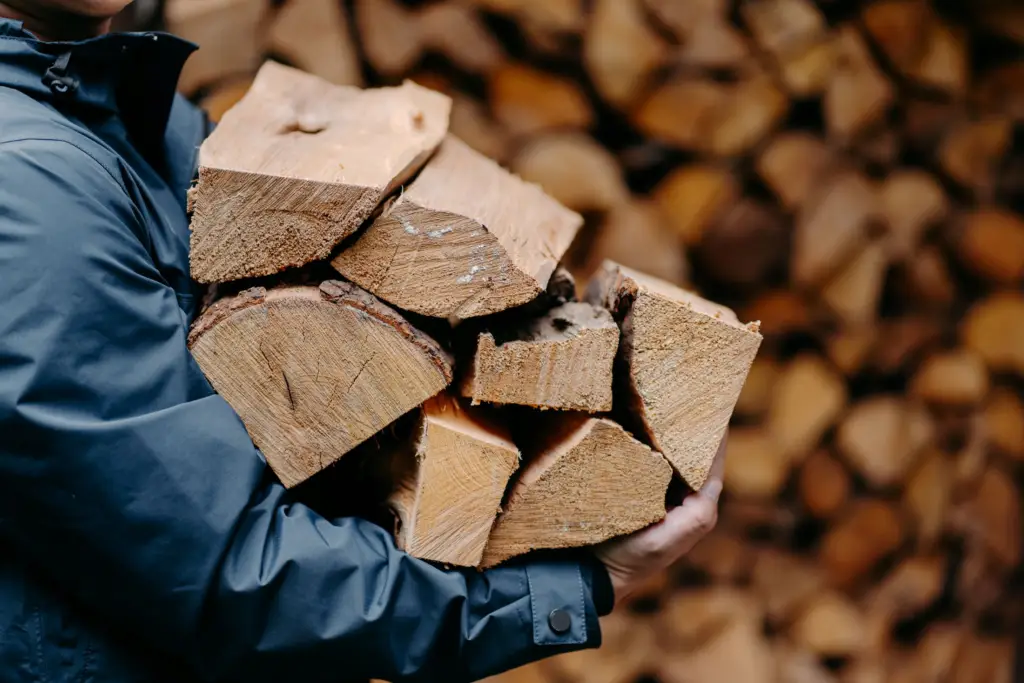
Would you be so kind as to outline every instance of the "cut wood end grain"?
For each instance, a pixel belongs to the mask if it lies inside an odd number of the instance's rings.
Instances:
[[[191,270],[194,279],[207,283],[267,275],[327,257],[340,240],[354,232],[384,199],[421,166],[444,138],[448,124],[451,99],[407,81],[401,87],[370,89],[337,86],[300,71],[268,61],[260,71],[249,91],[201,146],[198,184],[190,191],[189,202],[192,209]]]
[[[420,403],[442,390],[452,379],[451,361],[437,344],[373,296],[349,283],[325,281],[319,287],[305,286],[251,289],[213,304],[195,323],[189,335],[189,346],[201,369],[221,396],[234,408],[275,472],[288,487],[300,483],[328,465]]]
[[[619,329],[607,310],[586,303],[568,302],[552,309],[544,316],[516,331],[512,339],[498,344],[490,332],[480,334],[476,351],[461,390],[476,403],[483,402],[524,405],[542,408],[591,412],[606,412],[612,409],[612,371],[619,340]]]
[[[912,394],[928,402],[947,405],[976,405],[983,401],[987,394],[990,386],[989,374],[980,355],[967,350],[957,350],[948,352],[930,355],[912,379],[909,387]]]
[[[448,136],[434,157],[402,194],[349,246],[336,255],[330,264],[342,275],[398,307],[428,316],[461,319],[496,313],[531,301],[544,291],[552,273],[582,224],[582,217],[555,202],[539,188],[512,175],[453,136]]]
[[[634,410],[653,446],[664,454],[690,486],[696,490],[702,486],[723,437],[749,370],[762,341],[758,323],[741,324],[732,311],[668,283],[633,271],[613,262],[606,262],[589,284],[587,297],[590,302],[609,308],[623,329],[620,350],[627,372],[627,382]],[[700,402],[704,408],[698,414],[680,408]]]
[[[504,511],[499,517],[488,540],[481,566],[488,567],[535,549],[588,546],[643,528],[662,519],[665,514],[665,496],[671,476],[671,468],[662,456],[633,438],[619,426],[609,420],[570,414],[552,416],[556,422],[548,428],[536,430],[544,436],[526,454],[527,463],[510,490]]]

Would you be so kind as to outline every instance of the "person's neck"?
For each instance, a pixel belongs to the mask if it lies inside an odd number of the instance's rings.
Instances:
[[[8,0],[0,3],[0,19],[12,19],[23,22],[24,28],[41,40],[50,41],[72,41],[94,37],[109,32],[112,18],[101,18],[84,16],[59,10],[34,7],[27,8],[21,1]]]

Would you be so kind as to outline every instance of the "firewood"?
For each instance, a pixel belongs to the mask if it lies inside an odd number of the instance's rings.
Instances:
[[[912,258],[907,258],[900,272],[901,278],[898,282],[902,287],[901,294],[909,301],[920,308],[947,309],[956,302],[957,292],[952,273],[942,252],[936,246],[927,246],[917,250]]]
[[[985,72],[973,88],[971,94],[982,118],[1005,116],[1018,123],[1024,120],[1024,60],[999,65]]]
[[[766,549],[757,553],[752,576],[752,589],[760,596],[769,621],[776,626],[788,624],[791,620],[824,586],[823,576],[813,562],[776,549]]]
[[[419,59],[422,53],[421,31],[415,14],[406,10],[398,0],[356,0],[354,8],[356,26],[359,32],[361,47],[367,61],[378,74],[387,77],[396,77],[407,72]]]
[[[565,132],[536,136],[522,148],[511,162],[511,170],[527,181],[538,184],[550,195],[569,208],[578,211],[606,211],[627,200],[629,194],[621,168],[612,154],[584,133]]]
[[[971,497],[958,506],[952,515],[952,525],[961,532],[978,538],[995,558],[1007,567],[1015,567],[1021,560],[1021,507],[1020,494],[1011,477],[997,467],[989,467],[982,476],[978,486]]]
[[[830,529],[822,541],[819,551],[819,559],[830,584],[844,588],[854,585],[876,566],[878,562],[895,551],[903,543],[904,533],[903,522],[897,510],[887,503],[876,499],[863,498],[855,501],[848,514]]]
[[[253,81],[252,77],[245,76],[230,79],[218,85],[200,101],[200,105],[212,122],[219,123],[223,116],[243,98],[250,88]]]
[[[719,525],[724,529],[734,533],[766,539],[779,544],[792,543],[798,520],[796,512],[788,506],[780,505],[780,501],[766,501],[750,499],[734,499],[720,509],[719,518]]]
[[[260,71],[247,95],[232,109],[200,149],[199,183],[190,191],[189,202],[193,212],[191,227],[191,275],[204,284],[266,275],[328,257],[335,245],[358,228],[380,202],[417,170],[443,138],[447,127],[450,99],[407,82],[400,87],[366,90],[334,85],[297,70],[268,62]]]
[[[978,353],[993,372],[1009,371],[1024,376],[1024,296],[1018,292],[1007,291],[995,294],[976,303],[961,323],[961,336],[966,347]]]
[[[409,410],[444,388],[452,379],[451,364],[437,344],[375,298],[349,283],[326,281],[317,286],[254,288],[212,305],[193,326],[189,336],[189,349],[213,386],[238,413],[255,443],[285,485],[294,486],[333,462]]]
[[[812,599],[804,611],[797,618],[790,630],[790,635],[795,643],[823,657],[847,657],[855,655],[864,647],[866,639],[866,626],[864,616],[858,607],[843,595],[833,592],[825,592]]]
[[[778,494],[785,482],[790,470],[790,463],[765,430],[757,427],[735,427],[730,432],[727,448],[725,471],[725,483],[730,493],[741,497],[764,498],[772,498]]]
[[[758,74],[741,81],[730,89],[722,104],[713,114],[709,123],[709,138],[698,147],[713,154],[724,156],[736,156],[746,153],[761,141],[780,122],[787,112],[790,102],[769,76]]]
[[[630,270],[612,262],[607,262],[588,287],[588,300],[610,309],[624,331],[620,346],[632,408],[651,444],[662,453],[695,491],[703,485],[726,429],[745,379],[762,340],[756,322],[743,326],[732,311],[665,282]],[[702,408],[699,414],[681,408],[699,400]],[[672,373],[665,373],[666,366],[674,369]]]
[[[689,280],[689,267],[684,251],[679,248],[678,240],[666,223],[664,215],[660,208],[649,201],[632,200],[618,205],[606,215],[590,248],[585,269],[589,272],[596,271],[605,260],[613,260],[629,268],[634,268],[661,279],[683,287]]]
[[[958,244],[958,254],[967,266],[980,275],[999,284],[1012,285],[1024,282],[1024,219],[1010,212],[998,209],[982,209],[966,215]]]
[[[949,674],[951,680],[957,683],[1011,683],[1014,677],[1014,646],[1010,639],[995,639],[973,634],[968,634],[959,648],[955,662]]]
[[[639,0],[596,0],[585,35],[582,58],[585,67],[599,95],[615,107],[625,109],[632,105],[643,93],[650,76],[667,58],[667,44],[647,25]]]
[[[675,57],[676,61],[683,66],[699,69],[738,69],[750,63],[750,51],[745,37],[725,17],[708,15],[699,25],[692,26],[685,38],[681,49]],[[680,6],[690,3],[675,3]]]
[[[937,152],[940,164],[947,174],[960,184],[970,189],[983,199],[990,199],[993,194],[1000,163],[1011,145],[1012,125],[1008,118],[994,117],[977,121],[967,121],[959,123],[946,134]]]
[[[928,413],[922,407],[911,405],[897,396],[877,394],[854,405],[846,415],[837,432],[836,443],[847,461],[874,487],[883,488],[901,483],[921,453],[935,439],[935,427]]]
[[[472,4],[486,10],[511,16],[522,22],[541,26],[552,31],[578,33],[583,29],[586,15],[583,0],[467,0]]]
[[[715,581],[723,583],[735,583],[743,580],[749,575],[752,549],[746,539],[724,528],[716,527],[713,531],[700,540],[683,559],[682,565],[698,570]]]
[[[785,644],[776,643],[773,644],[776,658],[776,670],[777,680],[789,683],[838,683],[836,676],[826,668],[818,656],[806,650]]]
[[[505,162],[509,156],[511,145],[510,136],[504,127],[493,120],[480,102],[461,94],[455,94],[453,98],[450,125],[450,132],[478,152],[500,163]]]
[[[826,451],[819,450],[806,459],[800,470],[798,485],[801,500],[810,514],[817,518],[827,519],[838,513],[845,505],[850,496],[850,478],[846,468]]]
[[[526,463],[511,488],[503,512],[498,518],[488,539],[481,566],[488,567],[535,549],[586,546],[638,530],[662,519],[665,514],[665,496],[672,470],[663,457],[635,439],[613,421],[576,414],[558,415],[538,433],[542,435],[537,443],[523,447]]]
[[[992,392],[984,410],[985,431],[991,446],[999,452],[1017,461],[1024,461],[1024,403],[1017,392],[1005,387],[999,387]]]
[[[349,28],[347,14],[335,0],[291,0],[277,13],[269,30],[269,47],[300,68],[334,84],[361,86],[362,76],[358,59]]]
[[[834,60],[833,44],[826,32],[825,18],[810,0],[762,0],[758,2],[744,3],[741,7],[741,13],[755,40],[762,49],[773,56],[778,65],[783,80],[791,92],[798,97],[810,96],[821,91],[827,83],[832,71]]]
[[[226,77],[249,73],[257,67],[262,56],[264,39],[261,29],[269,3],[265,0],[170,0],[166,2],[165,19],[168,31],[202,46],[184,65],[178,83],[178,89],[185,93],[191,93],[199,88],[222,80]]]
[[[739,197],[739,184],[730,170],[722,166],[704,165],[680,166],[670,173],[654,190],[653,197],[663,209],[672,227],[686,245],[694,245],[700,242],[705,229],[720,212]]]
[[[752,289],[784,270],[789,254],[789,223],[774,205],[749,198],[745,198],[725,208],[705,230],[703,237],[695,251],[695,259],[700,262],[704,274],[716,282],[736,287]]]
[[[489,99],[496,119],[516,135],[527,135],[558,128],[570,128],[587,129],[592,125],[594,116],[588,101],[577,85],[566,78],[534,69],[526,65],[509,62],[493,73],[489,86]]]
[[[826,351],[829,358],[836,367],[846,376],[853,376],[859,373],[867,363],[876,345],[879,336],[877,324],[848,328],[843,328],[828,337],[826,344]]]
[[[946,405],[976,405],[984,400],[990,387],[990,380],[982,358],[978,354],[965,350],[959,350],[930,356],[914,376],[909,387],[912,394],[928,402]]]
[[[826,127],[830,136],[847,142],[872,125],[882,120],[895,99],[893,86],[876,65],[862,37],[853,26],[844,26],[839,32],[835,45],[835,65],[824,94],[823,105]]]
[[[834,273],[854,253],[865,244],[870,227],[878,219],[879,211],[875,189],[864,177],[855,172],[843,172],[833,176],[798,213],[794,230],[791,275],[796,285],[807,286],[819,283]]]
[[[788,289],[773,289],[762,293],[741,310],[741,318],[762,321],[762,333],[766,336],[780,336],[811,331],[814,323],[809,304],[801,293]]]
[[[940,440],[954,452],[954,495],[975,489],[986,469],[988,462],[988,438],[984,431],[984,422],[982,414],[978,412],[972,412],[965,415],[954,408],[945,414],[940,422]],[[950,433],[943,439],[942,433],[944,426]]]
[[[412,494],[400,496],[405,504],[397,506],[401,525],[397,536],[399,546],[414,557],[459,566],[475,567],[480,563],[491,528],[499,511],[506,484],[519,465],[519,452],[505,427],[482,409],[469,407],[443,392],[424,404],[417,432],[415,475],[402,486]]]
[[[644,0],[644,5],[653,18],[662,25],[680,41],[684,42],[700,29],[704,29],[708,23],[721,21],[725,20],[730,4],[725,0],[695,0],[688,2],[679,2],[675,0]]]
[[[820,438],[835,422],[847,403],[847,391],[845,381],[819,357],[811,355],[801,355],[794,359],[784,370],[774,389],[774,399],[767,416],[767,428],[783,452],[794,462],[802,461],[816,446]]]
[[[548,279],[583,221],[578,215],[562,207],[535,186],[522,181],[449,135],[426,167],[354,242],[335,256],[331,263],[341,274],[397,307],[430,316],[466,318],[494,313],[531,301],[544,291]]]
[[[498,68],[505,59],[504,52],[500,44],[490,32],[475,10],[458,2],[441,2],[427,5],[415,15],[424,48],[446,56],[455,65],[468,72],[478,74],[489,74]]]
[[[757,160],[757,171],[787,209],[794,211],[800,208],[807,200],[834,163],[832,153],[821,139],[805,132],[793,131],[779,134],[763,150]]]
[[[899,260],[917,258],[917,249],[927,229],[942,220],[949,210],[948,201],[942,189],[932,176],[920,170],[898,169],[889,174],[879,191],[881,207],[888,229],[887,244],[893,257]]]
[[[889,259],[885,243],[879,239],[869,243],[826,283],[821,292],[822,300],[839,318],[843,323],[853,326],[863,326],[872,322],[877,315],[884,282],[889,263]]]
[[[947,101],[938,101],[930,98],[907,96],[902,103],[903,123],[901,133],[908,148],[932,158],[946,134],[962,117],[962,109]]]
[[[657,618],[657,638],[663,651],[691,651],[699,647],[737,621],[757,622],[761,617],[761,611],[754,596],[732,587],[718,585],[678,592],[670,596]]]
[[[895,622],[916,616],[934,604],[941,596],[945,582],[947,568],[944,556],[934,554],[908,557],[903,560],[873,589],[865,600],[869,612],[875,616],[882,616],[890,627],[895,626]]]
[[[902,371],[908,365],[928,352],[940,342],[945,330],[940,322],[930,317],[913,315],[882,321],[879,332],[879,341],[875,348],[872,360],[872,368],[883,374],[890,374]]]
[[[773,399],[776,384],[781,372],[780,364],[770,356],[760,355],[754,361],[748,374],[747,378],[736,404],[735,413],[743,417],[760,417],[766,413]]]
[[[525,405],[540,408],[584,411],[593,413],[610,411],[612,407],[612,368],[618,346],[619,329],[607,310],[586,303],[570,302],[558,306],[514,333],[511,339],[497,343],[490,332],[484,332],[479,337],[475,354],[461,386],[462,395],[472,398],[474,404],[482,402]]]

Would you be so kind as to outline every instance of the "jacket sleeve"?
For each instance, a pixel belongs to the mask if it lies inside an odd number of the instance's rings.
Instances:
[[[257,681],[377,678],[394,681],[474,680],[542,657],[600,644],[593,582],[608,581],[602,570],[586,561],[562,560],[505,567],[485,572],[445,572],[396,550],[386,532],[360,519],[325,519],[303,505],[287,503],[236,414],[208,385],[186,348],[186,320],[148,253],[145,229],[118,176],[81,149],[61,141],[21,141],[0,146],[0,535],[33,567],[59,583],[79,605],[107,623],[145,638],[152,647],[188,661],[203,678]],[[555,608],[570,614],[571,629],[557,634],[548,623]]]

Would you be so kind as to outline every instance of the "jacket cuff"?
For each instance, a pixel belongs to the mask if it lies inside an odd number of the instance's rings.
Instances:
[[[578,562],[552,562],[530,563],[526,568],[530,597],[530,604],[534,644],[540,646],[578,646],[571,649],[600,647],[601,637],[598,611],[594,599],[594,568],[589,561]]]

